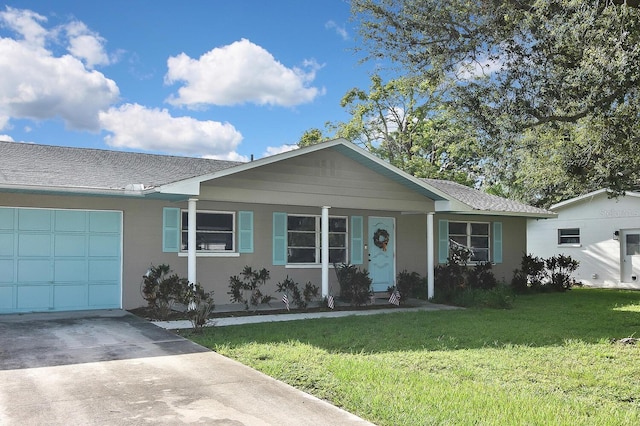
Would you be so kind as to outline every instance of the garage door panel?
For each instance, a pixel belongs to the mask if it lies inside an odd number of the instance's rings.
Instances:
[[[89,256],[94,257],[105,257],[118,256],[120,249],[120,237],[117,235],[91,235],[89,238]]]
[[[0,230],[4,230],[11,231],[14,229],[14,219],[15,209],[11,208],[0,208]]]
[[[14,235],[7,233],[0,233],[0,256],[13,256],[14,252]]]
[[[51,231],[51,211],[42,209],[18,209],[18,231]]]
[[[17,308],[20,310],[50,310],[51,290],[50,285],[24,285],[17,287]]]
[[[17,271],[18,273],[17,279],[18,283],[27,283],[48,282],[52,282],[51,263],[49,259],[37,259],[33,260],[27,259],[19,259]]]
[[[102,259],[98,260],[89,260],[89,281],[93,282],[118,281],[120,276],[120,264],[119,260],[105,260]]]
[[[0,259],[0,271],[2,271],[0,274],[0,283],[14,283],[14,261],[10,259]]]
[[[54,256],[59,257],[71,257],[86,256],[86,238],[84,235],[64,234],[55,234],[54,251]]]
[[[86,283],[81,285],[56,285],[54,288],[54,303],[55,309],[71,309],[75,308],[77,309],[87,307],[87,287]]]
[[[119,306],[120,297],[119,286],[116,284],[89,284],[89,306],[94,308],[99,307],[108,307]]]
[[[56,232],[84,232],[86,228],[86,221],[87,213],[83,211],[65,210],[59,210],[55,212],[54,228]]]
[[[56,283],[61,282],[87,282],[88,278],[88,267],[87,262],[83,259],[78,259],[76,260],[56,260],[54,264],[54,280]]]
[[[96,211],[94,212],[89,212],[89,232],[101,232],[120,233],[121,229],[121,221],[119,212]]]
[[[14,285],[4,285],[0,284],[0,311],[4,311],[9,310],[13,308],[14,300]]]
[[[18,256],[23,257],[36,257],[51,256],[51,234],[19,234],[18,239]]]

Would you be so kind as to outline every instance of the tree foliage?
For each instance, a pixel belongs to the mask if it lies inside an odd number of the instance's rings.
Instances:
[[[450,179],[466,184],[471,184],[475,181],[480,159],[473,132],[463,121],[458,120],[453,111],[447,108],[442,99],[446,88],[441,84],[435,84],[422,78],[402,77],[385,81],[378,75],[373,75],[368,91],[358,88],[350,89],[342,99],[341,104],[349,112],[351,119],[346,122],[331,123],[330,127],[337,137],[342,137],[359,144],[372,153],[415,176],[422,177]]]
[[[640,12],[637,1],[582,0],[454,0],[446,2],[437,0],[352,0],[354,19],[359,22],[363,49],[369,59],[383,59],[399,65],[405,74],[419,76],[430,81],[454,79],[457,83],[445,100],[456,110],[463,112],[479,132],[490,158],[515,160],[521,156],[535,156],[540,147],[530,142],[532,137],[545,135],[541,143],[553,159],[552,166],[562,169],[569,180],[589,186],[600,184],[618,192],[635,187],[640,177],[640,120]],[[551,142],[549,136],[564,133],[567,128],[574,137],[567,139],[563,134]]]

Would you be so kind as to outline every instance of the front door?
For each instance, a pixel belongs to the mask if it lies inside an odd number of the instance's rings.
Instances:
[[[640,229],[622,230],[621,242],[622,268],[621,267],[622,277],[622,282],[632,283],[640,281]]]
[[[386,292],[387,288],[395,285],[395,219],[387,217],[368,217],[368,223],[369,271],[373,289],[374,292]]]

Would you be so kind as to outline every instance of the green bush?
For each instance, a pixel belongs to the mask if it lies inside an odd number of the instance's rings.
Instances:
[[[153,309],[159,319],[166,320],[173,309],[174,304],[180,300],[183,293],[189,284],[187,279],[181,278],[176,274],[173,275],[169,265],[162,264],[157,266],[152,265],[144,276],[141,286],[141,292],[143,297],[147,302],[149,308]]]
[[[184,304],[187,308],[186,314],[191,322],[193,327],[197,331],[201,331],[202,328],[206,323],[215,307],[213,297],[214,291],[206,292],[202,286],[198,283],[189,285],[187,287],[182,293],[180,299],[180,303]]]
[[[475,265],[473,268],[467,269],[465,282],[467,283],[468,287],[485,290],[490,290],[497,287],[498,283],[492,271],[492,264],[489,262],[482,262]]]
[[[242,278],[235,276],[230,277],[229,291],[226,293],[230,295],[231,302],[236,303],[243,303],[247,311],[251,305],[256,311],[258,305],[262,303],[268,303],[272,300],[272,296],[264,295],[260,289],[267,281],[270,277],[269,271],[264,268],[260,270],[255,270],[249,266],[245,266],[241,274]]]
[[[514,291],[519,293],[556,291],[563,292],[570,289],[575,285],[581,285],[571,276],[578,268],[579,262],[568,256],[561,254],[544,259],[528,254],[523,256],[520,268],[514,271],[514,276],[511,282],[511,286]]]
[[[318,286],[313,285],[311,282],[308,282],[302,292],[300,290],[297,283],[287,276],[285,280],[277,284],[277,292],[286,293],[291,303],[301,309],[306,309],[309,303],[313,298],[318,296],[319,290]]]
[[[454,294],[452,301],[455,306],[482,308],[505,309],[511,309],[513,306],[514,296],[512,290],[505,285],[499,285],[491,289],[466,288],[461,291]]]
[[[404,270],[398,274],[396,282],[397,289],[400,293],[401,297],[401,303],[412,297],[416,297],[420,287],[424,282],[421,277],[419,273],[415,272],[410,273],[406,270]]]
[[[334,264],[334,266],[340,286],[340,298],[356,306],[365,305],[372,294],[371,287],[372,281],[366,269],[360,269],[354,265],[344,264]]]

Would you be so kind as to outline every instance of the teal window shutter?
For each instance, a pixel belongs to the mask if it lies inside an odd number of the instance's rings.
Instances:
[[[447,263],[449,254],[449,237],[448,220],[439,220],[438,245],[438,262],[442,264],[443,263]]]
[[[273,265],[286,265],[287,261],[287,213],[273,212]]]
[[[162,241],[163,245],[163,252],[178,252],[180,249],[180,220],[181,210],[178,208],[171,208],[167,207],[163,209],[163,237]]]
[[[253,253],[254,249],[253,228],[253,211],[238,211],[238,253]]]
[[[503,257],[502,234],[502,222],[493,222],[493,263],[503,263]]]
[[[363,263],[364,253],[364,249],[363,245],[364,241],[363,234],[363,216],[351,216],[351,250],[350,263],[359,265]]]

